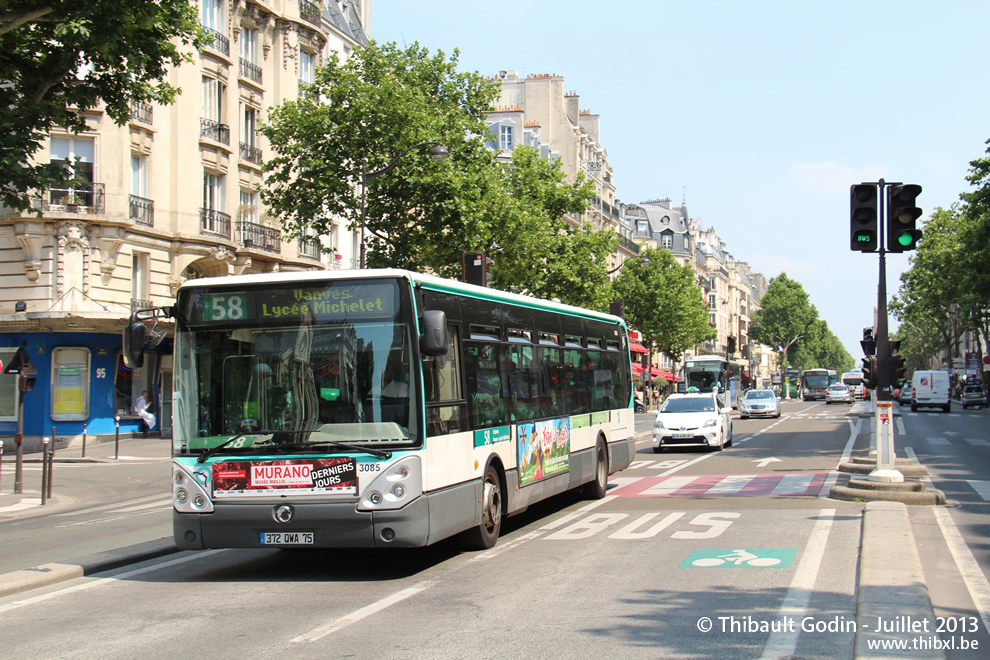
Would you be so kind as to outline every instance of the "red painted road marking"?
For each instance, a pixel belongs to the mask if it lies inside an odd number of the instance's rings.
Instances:
[[[644,477],[612,492],[616,497],[738,497],[772,495],[817,495],[828,475],[826,472],[784,474],[776,473],[749,475],[714,475],[655,477]],[[740,486],[741,480],[746,480],[745,484]]]

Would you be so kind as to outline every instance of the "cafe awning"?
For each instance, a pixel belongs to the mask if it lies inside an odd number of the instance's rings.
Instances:
[[[630,342],[630,351],[636,353],[641,353],[645,354],[650,352],[643,345],[637,342]]]

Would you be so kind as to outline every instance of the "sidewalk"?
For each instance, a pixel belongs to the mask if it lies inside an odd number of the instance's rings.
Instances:
[[[27,453],[23,454],[24,476],[22,493],[14,494],[16,460],[14,451],[9,450],[10,443],[5,442],[0,477],[0,521],[36,515],[46,515],[71,507],[79,502],[76,498],[61,495],[54,489],[46,504],[42,506],[41,479],[42,452]],[[96,444],[88,444],[83,458],[81,443],[54,451],[54,471],[62,463],[109,463],[129,461],[162,462],[171,460],[171,439],[166,437],[122,438],[119,443],[111,442]]]

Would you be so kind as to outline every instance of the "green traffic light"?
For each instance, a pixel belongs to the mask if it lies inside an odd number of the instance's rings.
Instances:
[[[898,237],[898,241],[900,245],[907,247],[913,243],[914,239],[909,233],[905,232]]]
[[[865,242],[867,243],[872,241],[873,239],[872,233],[858,233],[856,236],[856,241],[861,243]]]

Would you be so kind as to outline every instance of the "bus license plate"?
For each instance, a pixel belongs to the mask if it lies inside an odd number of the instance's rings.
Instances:
[[[673,433],[672,435],[673,439],[690,439],[694,437],[694,433]]]
[[[261,534],[261,544],[266,545],[312,545],[314,542],[314,533],[310,532],[265,532]]]

